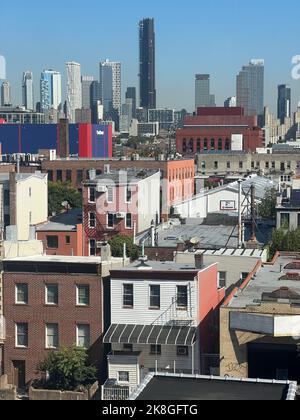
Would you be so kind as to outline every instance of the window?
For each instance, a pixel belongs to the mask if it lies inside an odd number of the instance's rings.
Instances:
[[[205,137],[204,142],[204,150],[207,151],[208,149],[208,141]]]
[[[66,242],[65,240],[66,245],[70,245],[71,243],[71,237],[70,236],[66,236],[65,238]]]
[[[273,161],[272,164],[272,169],[276,169],[276,162]]]
[[[16,300],[15,298],[16,304],[24,305],[27,305],[28,303],[28,284],[17,284],[16,287]]]
[[[56,284],[49,284],[47,285],[46,286],[46,304],[49,305],[58,305],[58,285]]]
[[[110,213],[108,213],[107,218],[107,227],[110,228],[114,228],[114,222],[115,218],[114,214]]]
[[[218,163],[216,160],[214,163],[214,169],[218,169]]]
[[[190,152],[193,153],[194,151],[194,140],[192,137],[190,140],[190,144],[189,142],[190,146]]]
[[[290,214],[288,213],[282,213],[281,216],[281,228],[288,229],[289,229],[290,225]]]
[[[183,346],[179,346],[178,348],[177,346],[177,356],[182,357],[188,357],[189,355],[189,351],[188,347]]]
[[[177,308],[182,309],[186,309],[188,306],[188,287],[186,286],[177,286]]]
[[[127,186],[125,190],[125,202],[127,203],[131,203],[132,201],[132,190],[130,186]]]
[[[90,347],[90,326],[88,325],[77,325],[77,346],[80,347],[87,349]]]
[[[300,214],[298,214],[298,228],[300,228]]]
[[[150,285],[150,308],[160,309],[160,286],[158,285]]]
[[[89,244],[89,255],[92,256],[96,256],[97,251],[96,248],[96,240],[94,239],[90,239]]]
[[[114,188],[112,187],[108,187],[107,190],[107,202],[109,203],[113,203],[114,201]]]
[[[72,170],[67,170],[66,173],[66,181],[68,182],[72,182]]]
[[[77,300],[76,304],[79,306],[89,306],[90,302],[90,289],[88,285],[78,285],[77,288]]]
[[[47,243],[47,248],[50,249],[57,249],[58,247],[58,236],[48,236],[46,237]]]
[[[251,163],[251,168],[254,169],[255,169],[255,163],[253,160]]]
[[[201,140],[199,139],[197,139],[197,153],[201,153]]]
[[[270,163],[269,162],[265,162],[265,168],[268,169],[270,168]]]
[[[223,143],[222,139],[219,139],[218,142],[218,150],[221,151],[223,150]]]
[[[48,181],[53,182],[53,170],[49,170],[47,171],[48,173]]]
[[[10,191],[8,190],[4,190],[4,206],[10,206]]]
[[[94,187],[90,187],[88,191],[88,197],[89,203],[95,203],[96,201],[96,191]]]
[[[89,214],[89,228],[96,228],[96,218],[95,213],[91,212]]]
[[[244,281],[246,280],[249,275],[249,273],[244,272],[242,273],[241,274],[241,280]]]
[[[83,179],[83,170],[77,170],[77,182],[78,184],[82,183]]]
[[[32,189],[33,188],[29,187],[29,196],[31,199],[32,195]]]
[[[118,374],[118,382],[125,383],[129,383],[129,372],[125,371],[119,371]]]
[[[134,297],[133,292],[134,294],[133,284],[124,284],[123,287],[123,306],[127,308],[133,308],[134,306]]]
[[[26,323],[17,323],[16,326],[16,347],[27,348],[28,346],[28,324]]]
[[[151,345],[150,354],[151,355],[152,355],[156,356],[161,355],[162,351],[161,345]]]
[[[49,349],[56,349],[60,346],[59,345],[58,324],[47,324],[46,327],[46,348]]]
[[[215,150],[215,140],[213,139],[211,139],[211,150]]]
[[[227,162],[227,169],[231,169],[231,162]]]
[[[57,180],[58,182],[62,182],[63,177],[62,174],[62,170],[57,170]]]
[[[219,272],[218,275],[218,286],[219,288],[223,288],[226,287],[227,273],[225,272]]]
[[[230,150],[230,141],[231,140],[227,139],[225,141],[225,150]]]
[[[126,216],[126,229],[132,229],[132,215],[131,213],[127,213]]]
[[[206,168],[206,162],[204,161],[202,161],[201,166],[202,170],[205,170]]]
[[[127,352],[133,352],[133,345],[131,344],[124,344],[123,346],[123,350]]]
[[[239,168],[242,169],[243,169],[243,163],[241,160],[239,163]]]

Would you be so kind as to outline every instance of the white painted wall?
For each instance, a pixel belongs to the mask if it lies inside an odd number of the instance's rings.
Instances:
[[[160,215],[160,172],[157,172],[156,174],[139,182],[138,187],[138,222],[139,232],[145,231],[151,227],[151,222],[156,220],[156,215]]]

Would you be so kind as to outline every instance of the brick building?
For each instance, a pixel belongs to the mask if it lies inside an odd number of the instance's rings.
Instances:
[[[245,116],[243,108],[198,108],[197,116],[189,116],[185,118],[183,129],[178,129],[176,135],[177,152],[184,156],[193,156],[202,152],[243,151],[250,151],[255,152],[256,148],[263,147],[264,143],[264,133],[258,126],[257,117],[253,117]]]
[[[4,314],[6,322],[6,339],[4,343],[4,373],[8,375],[8,381],[21,389],[31,380],[37,378],[38,374],[37,369],[38,364],[46,358],[50,352],[64,346],[78,345],[88,349],[92,361],[101,369],[102,353],[101,340],[103,329],[102,300],[102,271],[101,258],[57,257],[52,257],[36,256],[38,257],[17,258],[4,261],[3,287],[4,299]]]
[[[160,215],[160,172],[148,170],[148,171],[129,170],[125,171],[109,172],[98,177],[94,171],[95,178],[89,180],[84,183],[83,200],[84,254],[92,256],[99,255],[99,243],[118,234],[129,236],[135,239],[137,235],[150,229],[153,221],[159,221]]]
[[[108,169],[114,171],[119,170],[136,169],[153,170],[160,171],[162,176],[161,199],[161,215],[165,220],[168,216],[172,205],[179,202],[193,197],[195,189],[194,186],[195,166],[194,159],[158,160],[151,159],[135,160],[96,160],[74,159],[66,160],[62,159],[53,161],[42,161],[42,171],[48,173],[49,181],[57,182],[58,181],[68,181],[72,183],[73,187],[82,190],[82,182],[89,181],[90,169],[95,169],[98,176],[104,174]]]
[[[36,227],[36,235],[38,240],[43,242],[44,252],[49,255],[83,256],[83,236],[82,213],[82,209],[72,209],[70,211],[51,217],[49,221]]]

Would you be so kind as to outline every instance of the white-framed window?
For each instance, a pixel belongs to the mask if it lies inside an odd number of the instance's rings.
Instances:
[[[95,203],[96,201],[96,191],[95,187],[89,187],[88,192],[88,199],[89,203]]]
[[[58,305],[58,285],[56,284],[46,284],[45,289],[45,301],[46,305],[54,305],[52,306]]]
[[[89,256],[96,256],[97,252],[97,244],[95,239],[90,239],[89,242]]]
[[[188,357],[189,355],[189,348],[185,346],[178,346],[177,349],[177,356],[182,357]]]
[[[24,284],[26,283],[22,284],[16,284],[15,289],[15,303],[19,305],[27,305],[28,303],[28,284]]]
[[[161,294],[160,285],[150,285],[149,288],[149,307],[152,309],[160,309],[161,303]]]
[[[126,186],[125,191],[125,203],[130,204],[132,201],[132,187],[130,186]]]
[[[26,323],[16,323],[15,326],[15,343],[16,347],[21,348],[27,348],[28,346],[28,324]]]
[[[133,308],[134,306],[134,285],[132,284],[123,284],[123,307],[126,308]]]
[[[129,372],[127,371],[119,371],[118,374],[118,382],[121,383],[129,383],[130,377]]]
[[[113,213],[108,213],[107,216],[107,227],[108,229],[112,229],[114,228],[115,216]]]
[[[58,324],[46,324],[46,333],[45,331],[46,339],[46,348],[49,349],[58,349],[59,347],[59,341]]]
[[[90,289],[89,285],[77,285],[76,288],[76,302],[77,306],[89,306],[90,304]]]
[[[188,307],[188,286],[177,286],[177,308],[180,309],[187,309]]]
[[[126,229],[132,229],[132,215],[131,213],[127,213],[126,216]]]
[[[78,324],[76,327],[76,344],[79,348],[80,347],[87,349],[90,347],[90,326],[85,324]]]
[[[218,286],[219,288],[223,288],[226,287],[227,276],[227,272],[220,271],[219,273],[218,271]]]
[[[107,203],[114,203],[114,189],[113,187],[109,187],[108,185],[107,190]]]
[[[89,228],[96,228],[96,216],[94,212],[89,212],[88,216],[89,218]]]

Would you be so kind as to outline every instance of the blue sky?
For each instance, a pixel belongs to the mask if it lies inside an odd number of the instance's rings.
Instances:
[[[98,61],[108,58],[121,61],[123,66],[123,92],[128,85],[138,85],[138,21],[144,17],[154,17],[156,21],[157,69],[157,81],[158,105],[192,110],[194,105],[194,73],[211,73],[212,89],[216,95],[218,104],[223,104],[224,99],[235,94],[235,78],[240,68],[252,58],[264,58],[266,62],[266,104],[275,109],[277,83],[290,83],[293,89],[294,105],[300,101],[300,81],[293,81],[291,75],[291,60],[294,55],[300,55],[300,29],[299,25],[300,5],[299,0],[274,1],[266,0],[253,0],[246,2],[239,0],[218,0],[214,1],[190,0],[185,2],[177,0],[153,0],[149,2],[133,0],[114,0],[109,2],[100,0],[53,0],[49,2],[40,2],[36,0],[15,0],[1,4],[0,27],[0,53],[6,57],[7,65],[7,77],[13,85],[13,95],[16,102],[20,102],[21,80],[23,70],[33,70],[36,84],[36,102],[39,94],[38,79],[43,68],[53,68],[60,71],[65,75],[65,61],[74,60],[82,63],[82,73],[98,76]]]

